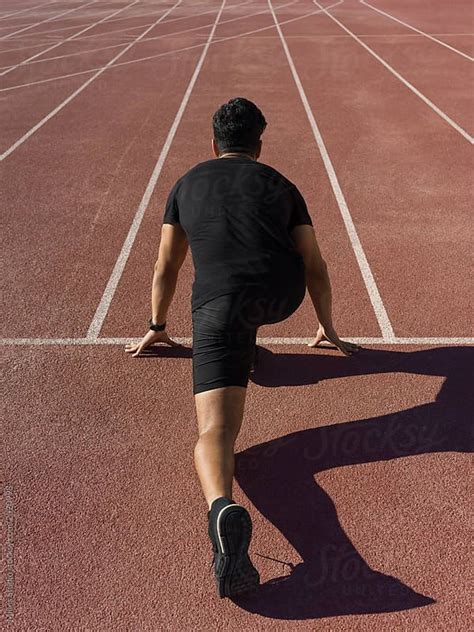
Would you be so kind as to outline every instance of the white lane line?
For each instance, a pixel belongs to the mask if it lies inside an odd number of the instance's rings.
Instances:
[[[45,6],[51,4],[56,3],[59,1],[57,0],[49,0],[51,1],[47,2],[17,11],[4,15],[1,16],[0,19],[1,20],[29,11]]]
[[[33,64],[42,63],[55,60],[69,58],[75,56],[83,56],[97,52],[120,47],[125,44],[121,43],[83,51],[78,51],[62,55],[40,59],[31,63]],[[190,28],[180,31],[144,38],[141,43],[154,41],[166,38],[171,38],[177,35],[181,35],[212,27],[212,22],[205,25]],[[221,22],[222,24],[244,19],[263,12],[258,12],[248,16],[229,19]],[[233,7],[245,5],[253,0],[246,0],[238,5],[227,6],[226,11]],[[43,51],[21,63],[26,63],[47,51]],[[0,67],[0,70],[13,68],[16,66],[7,66],[5,67]],[[294,4],[299,0],[293,0],[284,7]],[[168,20],[162,23],[167,24],[175,20]],[[64,40],[51,48],[53,48],[68,40]],[[77,41],[81,41],[87,38],[81,38]],[[200,13],[195,17],[201,17]],[[100,34],[93,36],[95,37],[101,36]],[[1,76],[7,73],[0,73]],[[210,13],[205,11],[205,14]],[[137,2],[141,0],[134,0]]]
[[[311,39],[332,39],[349,38],[351,36],[343,33],[341,34],[297,34],[285,35],[286,39],[292,38]],[[396,38],[421,38],[421,35],[414,33],[398,33],[394,34],[382,33],[380,34],[369,33],[365,34],[359,34],[359,37],[370,38],[385,38],[389,40]],[[437,36],[442,37],[440,36],[452,37],[461,36],[465,37],[467,36],[472,37],[474,33],[438,33]],[[307,16],[320,13],[320,10],[307,14]],[[269,37],[273,37],[277,39],[279,35],[267,36]],[[285,24],[285,22],[280,22],[280,24]],[[7,52],[5,51],[0,51],[0,53]],[[329,5],[327,9],[331,8]],[[277,9],[280,7],[274,7]]]
[[[77,89],[61,103],[11,146],[0,156],[0,161],[2,161],[21,145],[46,123],[60,111],[97,78],[118,59],[125,54],[128,50],[142,39],[150,31],[178,6],[181,4],[182,0],[177,0],[173,6],[171,7],[147,29],[139,36],[129,44],[103,67]]]
[[[437,114],[467,140],[472,144],[474,143],[474,138],[465,130],[448,116],[429,99],[416,88],[365,43],[336,18],[319,4],[316,0],[312,0],[314,4],[322,9],[325,14],[336,23],[355,40],[363,47],[388,70],[417,96]]]
[[[98,67],[86,70],[48,78],[23,84],[19,84],[3,88],[0,88],[0,93],[33,86],[55,81],[66,79],[94,72],[105,67]],[[145,57],[118,63],[110,67],[111,70],[127,65],[148,61],[167,56],[172,56],[184,52],[205,46],[205,43],[201,43],[152,55]],[[272,25],[226,37],[216,38],[211,44],[213,46],[220,43],[269,30],[274,29],[273,23]],[[319,10],[315,10],[303,15],[280,22],[281,25],[292,23],[317,14],[322,12]],[[293,1],[287,4],[279,5],[275,8],[279,9],[285,7],[294,3]],[[345,0],[340,0],[333,5],[329,5],[333,7],[341,3]],[[150,37],[143,41],[150,41]]]
[[[273,7],[271,0],[267,0],[292,74],[319,150],[341,214],[370,299],[384,340],[389,341],[394,339],[395,335],[389,318],[358,235],[344,196],[338,181],[337,177],[303,87]]]
[[[174,22],[193,19],[215,12],[211,9],[195,14],[182,16],[177,18],[173,18],[164,22],[167,25]],[[127,32],[147,27],[151,23],[147,23],[114,30],[108,32],[107,35],[112,34]],[[114,20],[111,20],[111,23],[128,20],[153,17],[153,13],[147,13],[133,16],[118,18]],[[42,31],[35,33],[35,36],[42,35],[49,35],[52,33],[56,33],[75,28],[73,25],[68,27],[63,27],[56,29],[51,29],[47,31]],[[252,0],[245,0],[245,2],[227,6],[226,10],[233,8],[239,8],[243,5],[254,1]],[[98,35],[88,35],[82,39],[98,37]],[[0,54],[7,52],[2,50]],[[23,50],[21,49],[12,49],[15,50]],[[1,27],[5,29],[9,27]]]
[[[423,36],[415,33],[400,33],[392,34],[382,33],[378,34],[370,33],[359,34],[359,37],[391,40],[395,38],[419,38]],[[311,39],[331,39],[350,38],[350,36],[344,33],[338,34],[322,34],[304,35],[306,34],[285,35],[286,39],[292,38]],[[18,52],[42,46],[45,43],[29,44],[27,46],[0,50],[0,55],[6,54],[10,52]],[[445,37],[473,37],[474,33],[470,32],[456,33],[433,33],[432,36]],[[138,27],[132,29],[128,28],[106,32],[103,37],[120,33],[128,33]],[[298,20],[321,12],[318,10],[293,19]],[[96,37],[100,37],[100,35],[87,35],[80,41]],[[184,18],[177,18],[173,20],[166,21],[166,24],[173,21],[177,21]],[[15,42],[25,38],[19,37],[11,40]],[[284,25],[288,21],[284,21],[279,23]],[[8,68],[7,66],[0,67],[0,69]],[[90,50],[105,50],[102,48]],[[278,38],[278,35],[272,36],[267,36]],[[120,18],[124,20],[130,18]],[[49,32],[43,32],[45,35]],[[277,5],[276,9],[280,8]],[[122,36],[127,38],[127,35]]]
[[[364,0],[359,0],[361,4],[362,4],[370,9],[379,13],[424,36],[469,60],[474,62],[474,58],[455,48],[442,41],[431,35],[401,20],[386,12],[381,10],[370,4]]]
[[[19,28],[24,26],[28,26],[32,23],[30,22],[26,22],[28,23],[14,24],[6,24],[0,25],[0,29],[1,31],[10,30],[13,28]]]
[[[178,31],[164,34],[143,39],[143,42],[149,42],[167,38],[171,38],[189,33],[206,29],[212,26],[212,22],[207,24]],[[67,58],[74,56],[81,56],[117,47],[124,44],[114,44],[108,46],[82,51],[75,52],[39,60],[32,63],[39,63]],[[267,11],[260,11],[258,12],[221,21],[221,25],[249,18]],[[236,7],[240,7],[247,4],[253,0],[246,0],[238,5],[233,5],[225,7],[227,11],[231,8]],[[293,1],[280,6],[283,8],[297,3],[300,0],[291,0]],[[169,20],[164,23],[167,24],[175,20]],[[199,17],[204,14],[200,14],[195,17]],[[92,36],[87,36],[88,38]]]
[[[80,55],[117,47],[124,44],[115,44],[109,46],[77,52],[67,55],[49,58],[39,61],[44,61],[58,59],[75,55]],[[152,41],[161,37],[168,37],[206,28],[212,25],[211,23],[199,27],[195,27],[181,31],[170,33],[157,37],[146,38],[144,41]],[[37,45],[10,49],[0,51],[0,55],[9,52],[16,52],[34,47],[42,46],[44,44],[35,44]],[[140,27],[129,27],[107,32],[107,36],[112,34],[127,33],[131,30],[135,30]],[[238,4],[229,5],[225,8],[227,12],[229,9],[240,8],[254,0],[246,0]],[[318,10],[303,15],[288,21],[287,22],[304,19],[306,17],[321,12]],[[185,19],[190,19],[189,15],[184,17],[174,18],[170,20],[166,20],[163,24],[167,24]],[[226,23],[247,18],[255,14],[250,14],[224,21]],[[290,6],[300,1],[298,0],[293,0],[290,2],[279,6],[276,8],[282,8]],[[80,41],[102,36],[101,35],[94,34],[80,38]],[[200,17],[213,11],[206,11],[196,15],[193,17]],[[274,27],[266,27],[258,30],[263,30]],[[9,67],[8,65],[4,67],[0,67],[2,69]],[[118,18],[121,20],[130,18]],[[148,25],[140,25],[144,27]]]
[[[120,33],[127,33],[131,31],[144,28],[152,24],[149,22],[133,26],[131,25],[118,29],[108,31],[105,35],[110,35]],[[39,36],[43,35],[47,36],[51,36],[51,34],[60,33],[67,30],[71,30],[78,27],[76,25],[70,25],[72,26],[51,29],[34,33],[35,36]],[[141,16],[133,16],[118,18],[115,20],[110,21],[114,22],[138,19],[140,17],[147,18],[153,17],[156,13],[154,14],[149,14]],[[189,19],[189,16],[188,16],[166,21],[167,24],[176,20]],[[98,37],[101,35],[92,35],[81,38],[85,40],[91,38]],[[15,38],[11,41],[19,41],[24,38],[22,36]],[[9,52],[1,50],[0,53]],[[12,49],[15,50],[24,50],[22,49]],[[9,27],[1,27],[5,29]]]
[[[262,27],[241,33],[232,36],[222,37],[216,38],[214,43],[218,43],[234,39],[237,39],[245,36],[252,35],[265,31],[274,30],[274,24],[268,26]],[[293,23],[297,21],[303,20],[308,17],[321,13],[321,10],[315,10],[284,21],[279,24],[286,24]],[[338,0],[332,4],[327,8],[333,8],[343,3],[345,0]],[[276,6],[276,9],[282,9],[295,3],[291,1],[289,4],[285,4]]]
[[[0,339],[0,346],[70,346],[79,345],[124,345],[128,343],[139,343],[143,338],[123,337],[116,337],[102,338],[86,337],[84,338],[6,338]],[[444,345],[474,345],[474,337],[396,337],[389,341],[379,337],[360,337],[342,336],[342,339],[362,345],[416,345],[421,346]],[[306,345],[314,341],[314,337],[257,337],[257,343],[263,345]],[[172,339],[184,345],[192,343],[192,337],[178,337],[171,335]],[[327,344],[322,344],[321,347],[330,346]]]
[[[4,76],[19,67],[27,64],[38,57],[62,45],[73,40],[83,33],[99,25],[107,20],[111,17],[116,15],[133,6],[141,0],[135,0],[127,5],[102,18],[102,19],[81,30],[65,39],[60,41],[30,57],[0,73],[0,76]]]
[[[208,9],[208,10],[197,13],[182,16],[165,21],[165,24],[168,24],[185,20],[191,20],[214,12],[214,9]],[[153,13],[142,13],[144,14],[139,14],[126,18],[123,17],[110,21],[114,23],[131,19],[149,18],[153,16]],[[150,23],[133,26],[129,26],[119,30],[109,31],[113,34],[136,29],[146,27]],[[48,31],[44,31],[38,34],[43,34],[57,32],[69,29],[73,27],[61,27],[63,28]],[[254,0],[246,0],[245,2],[227,6],[227,10],[231,8],[238,8],[242,5]],[[94,36],[87,36],[87,38],[92,37],[96,37]]]
[[[144,27],[149,26],[149,23],[134,27],[127,27],[107,32],[106,36],[113,34],[122,33]],[[16,52],[36,47],[42,46],[44,44],[35,44],[19,48],[15,48],[3,50],[0,50],[0,55],[9,52]],[[57,32],[65,30],[69,30],[74,27],[68,27],[66,28],[56,29],[48,31],[44,31],[39,33],[35,33],[35,36],[44,34],[47,35],[51,33]],[[150,17],[150,13],[145,15],[118,18],[110,21],[110,23],[132,19],[136,17]],[[167,24],[181,20],[190,19],[190,16],[182,16],[169,20],[165,20],[163,24]],[[193,17],[199,17],[213,12],[212,10],[208,10]],[[81,39],[88,39],[98,37],[98,35],[88,35]],[[241,5],[237,4],[235,5],[231,5],[227,8],[237,7]],[[247,1],[241,4],[247,4],[247,2],[251,2],[253,0],[245,0]],[[93,49],[96,50],[103,50],[101,49]],[[116,45],[120,46],[121,44]]]
[[[92,4],[96,4],[98,0],[92,0],[84,4],[56,15],[50,17],[34,24],[32,24],[23,28],[8,34],[4,36],[0,37],[0,41],[8,39],[14,35],[18,34],[40,25],[41,24],[53,21],[63,16],[76,11]]]
[[[141,223],[175,135],[197,79],[199,75],[226,2],[223,0],[220,8],[208,37],[206,44],[201,54],[166,139],[147,186],[117,260],[87,333],[88,337],[94,339],[98,337],[132,248]]]

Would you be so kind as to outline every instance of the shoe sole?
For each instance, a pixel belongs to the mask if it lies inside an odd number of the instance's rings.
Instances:
[[[224,560],[224,564],[216,581],[220,597],[231,597],[252,590],[260,584],[260,575],[253,565],[248,555],[248,551],[252,534],[252,524],[250,516],[245,508],[237,504],[232,504],[225,507],[220,511],[217,517],[217,528],[218,544]]]

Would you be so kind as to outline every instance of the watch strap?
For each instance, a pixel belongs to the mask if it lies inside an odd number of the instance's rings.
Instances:
[[[149,321],[150,330],[156,331],[159,332],[164,331],[166,327],[166,321],[162,324],[154,324],[152,318],[150,318]]]

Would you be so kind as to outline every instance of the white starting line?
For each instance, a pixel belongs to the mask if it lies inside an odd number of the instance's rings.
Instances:
[[[125,345],[129,343],[139,343],[143,338],[127,338],[121,337],[113,338],[99,338],[85,337],[83,338],[6,338],[0,339],[0,346],[12,346],[16,345],[31,346],[58,346],[111,345]],[[342,339],[362,345],[415,345],[419,346],[452,345],[474,345],[474,337],[395,337],[387,340],[382,337],[360,337],[342,336]],[[264,345],[307,345],[313,341],[314,337],[257,337],[257,344]],[[192,344],[192,337],[177,337],[170,335],[173,340],[183,345]],[[327,343],[322,343],[319,347],[332,346]]]

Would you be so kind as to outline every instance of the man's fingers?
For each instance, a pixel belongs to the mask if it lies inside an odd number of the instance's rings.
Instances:
[[[131,344],[126,345],[125,352],[133,354],[132,355],[132,357],[135,357],[139,355],[139,354],[142,350],[144,348],[142,343],[137,344],[133,344],[129,343]]]
[[[128,343],[125,348],[125,351],[132,354],[132,357],[136,357],[140,355],[143,351],[150,347],[155,343],[163,343],[169,346],[174,347],[182,347],[183,345],[173,340],[166,335],[162,334],[158,336],[155,335],[151,340],[148,336],[148,339],[145,338],[141,343]]]
[[[345,341],[345,343],[344,344],[351,350],[355,352],[359,351],[361,349],[360,345],[350,342]]]
[[[339,350],[345,355],[347,356],[352,354],[352,352],[350,349],[344,342],[340,341],[339,341],[336,345]]]
[[[125,352],[129,353],[134,352],[136,351],[139,346],[140,345],[132,344],[128,344],[127,346],[126,344]]]
[[[332,344],[344,354],[347,355],[351,355],[358,352],[361,347],[354,343],[347,341],[342,340],[336,335],[329,335],[321,329],[319,329],[315,338],[308,346],[313,348],[319,345],[322,341],[326,341]]]
[[[359,346],[353,343],[341,341],[340,342],[338,346],[341,351],[346,355],[351,355],[358,352],[361,348]]]

